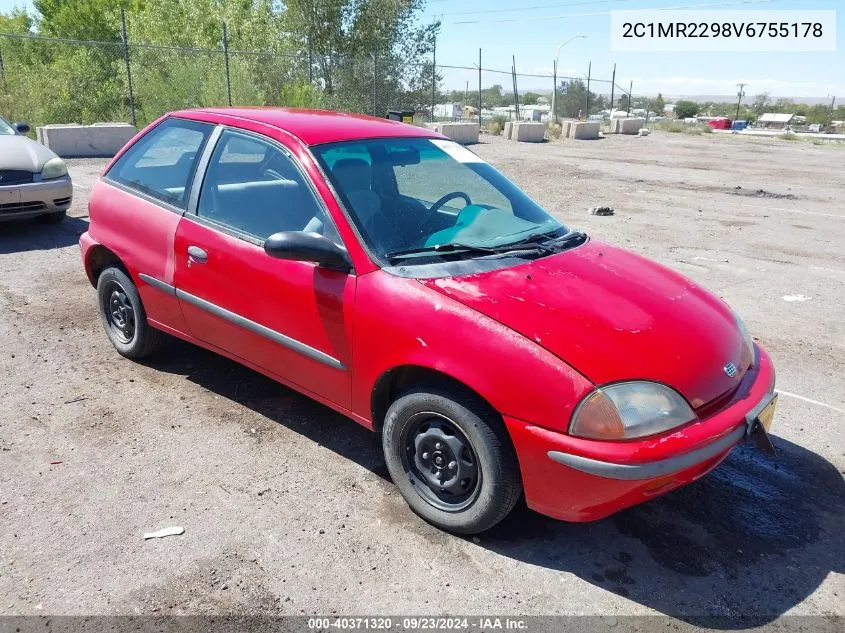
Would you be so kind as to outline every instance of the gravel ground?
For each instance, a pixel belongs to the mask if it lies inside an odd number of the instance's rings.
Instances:
[[[437,532],[412,514],[387,478],[376,438],[357,425],[258,374],[190,345],[174,342],[157,358],[141,365],[120,358],[109,345],[96,317],[94,292],[83,274],[76,242],[86,225],[86,199],[103,161],[70,161],[77,192],[70,218],[57,228],[27,223],[0,224],[0,561],[0,614],[333,614],[670,614],[690,623],[705,615],[757,614],[763,622],[788,614],[845,615],[845,441],[842,434],[845,415],[845,209],[845,148],[717,135],[697,137],[656,133],[648,137],[527,145],[489,139],[474,148],[567,223],[661,261],[702,283],[738,309],[753,334],[773,354],[783,395],[773,429],[779,454],[774,460],[742,446],[716,471],[695,485],[597,523],[565,525],[520,508],[500,526],[475,540]],[[171,525],[185,526],[184,535],[143,542],[142,533]],[[587,216],[586,208],[599,204],[617,209],[613,217]]]

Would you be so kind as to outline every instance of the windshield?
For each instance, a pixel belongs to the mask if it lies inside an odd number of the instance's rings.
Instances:
[[[370,250],[380,259],[390,262],[396,256],[415,256],[403,263],[411,264],[434,257],[474,257],[543,235],[559,235],[567,232],[566,228],[499,172],[463,146],[449,140],[416,138],[392,138],[334,143],[313,147],[314,151]]]
[[[2,117],[0,117],[0,135],[16,135],[16,130]]]

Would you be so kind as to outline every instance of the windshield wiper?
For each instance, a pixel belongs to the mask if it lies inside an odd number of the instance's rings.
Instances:
[[[442,244],[395,251],[384,255],[389,261],[406,259],[429,254],[456,253],[479,253],[488,254],[500,252],[491,248],[453,242],[450,242]]]
[[[561,236],[555,237],[550,236],[558,230],[556,230],[532,235],[521,240],[497,247],[504,249],[522,245],[536,245],[549,251],[551,251],[583,242],[587,238],[586,234],[580,231],[572,231]]]
[[[453,242],[392,252],[385,256],[389,261],[400,260],[435,254],[451,254],[472,253],[488,255],[493,254],[503,254],[521,251],[538,251],[545,255],[553,254],[563,247],[582,242],[587,237],[583,232],[574,231],[557,238],[549,238],[549,232],[534,235],[518,241],[493,247],[488,247],[463,243]]]

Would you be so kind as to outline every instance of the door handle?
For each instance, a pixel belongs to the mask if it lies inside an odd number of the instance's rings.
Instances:
[[[207,262],[208,256],[205,250],[197,246],[192,245],[187,248],[188,256],[188,265],[190,266],[192,262],[200,264],[204,264]]]

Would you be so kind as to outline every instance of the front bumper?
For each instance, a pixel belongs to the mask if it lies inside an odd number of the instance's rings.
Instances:
[[[72,205],[73,187],[70,176],[66,176],[60,178],[30,183],[6,186],[0,186],[0,221],[16,219],[21,219],[65,211]]]
[[[767,354],[759,348],[754,369],[748,372],[730,401],[710,416],[671,432],[639,440],[612,442],[582,439],[535,426],[514,418],[504,418],[517,451],[528,506],[544,514],[567,521],[588,521],[602,518],[624,508],[644,501],[699,479],[721,463],[735,446],[755,431],[757,417],[774,396],[774,369]]]

